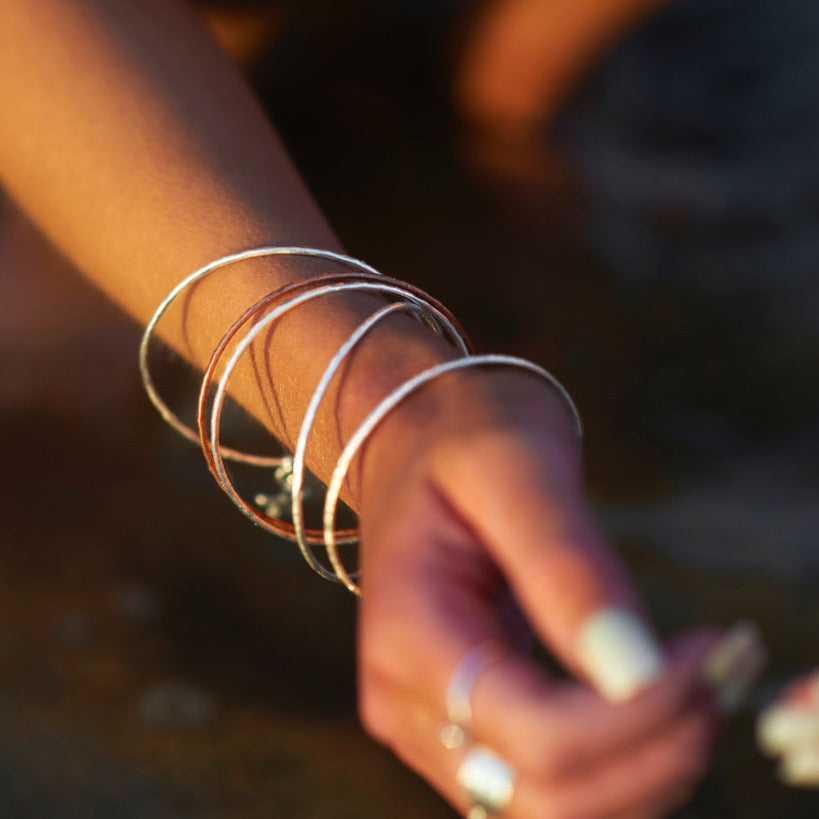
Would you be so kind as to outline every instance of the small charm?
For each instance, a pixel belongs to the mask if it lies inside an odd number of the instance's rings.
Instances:
[[[291,491],[293,480],[293,460],[291,456],[286,456],[281,459],[280,464],[276,467],[273,473],[274,480],[283,491]]]
[[[293,463],[291,456],[282,457],[280,464],[273,470],[273,478],[275,491],[268,493],[261,492],[255,495],[254,500],[255,505],[262,510],[269,517],[281,520],[284,519],[289,520],[292,503]],[[306,486],[302,492],[303,497],[309,496],[309,492]]]

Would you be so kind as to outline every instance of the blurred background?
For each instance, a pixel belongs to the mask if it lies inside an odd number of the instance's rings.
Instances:
[[[754,750],[753,717],[791,675],[819,664],[819,503],[819,7],[810,0],[626,0],[553,3],[342,0],[311,3],[220,3],[202,8],[215,34],[247,72],[313,190],[351,253],[431,291],[459,315],[481,349],[528,356],[555,371],[575,396],[585,420],[588,488],[612,537],[629,561],[664,634],[699,620],[725,626],[745,617],[757,622],[771,651],[771,663],[751,702],[727,731],[712,773],[681,819],[815,817],[819,794],[779,787],[773,765]],[[353,602],[346,593],[313,577],[292,548],[252,528],[214,487],[198,452],[165,428],[142,395],[135,364],[139,331],[70,269],[8,200],[0,203],[0,454],[4,468],[0,506],[0,789],[3,817],[68,817],[452,817],[440,799],[363,735],[355,720]]]

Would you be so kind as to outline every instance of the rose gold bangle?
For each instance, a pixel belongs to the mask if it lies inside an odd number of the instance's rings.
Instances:
[[[197,407],[197,433],[190,432],[201,447],[209,469],[214,476],[214,463],[210,453],[210,438],[207,428],[207,402],[218,365],[228,346],[245,324],[261,315],[267,309],[271,309],[286,297],[319,285],[358,281],[390,284],[427,303],[446,317],[461,338],[465,339],[471,352],[474,348],[456,317],[439,301],[414,285],[383,274],[339,272],[318,274],[287,284],[264,296],[236,319],[220,340],[213,352],[204,372]],[[263,466],[278,465],[280,458],[271,463],[263,457],[243,453],[243,462]],[[238,460],[228,455],[236,451],[222,447],[224,460]],[[321,531],[316,529],[316,535],[320,538]]]
[[[293,540],[295,533],[290,534],[292,527],[280,520],[264,514],[243,499],[236,489],[225,467],[219,444],[221,416],[229,380],[240,358],[262,331],[292,309],[311,300],[343,292],[371,292],[392,295],[413,303],[438,319],[437,310],[428,300],[427,296],[416,296],[401,282],[394,284],[382,277],[375,281],[362,281],[353,275],[352,280],[314,287],[290,297],[287,301],[278,303],[273,309],[253,324],[236,346],[225,366],[215,393],[210,415],[210,453],[212,461],[212,473],[220,486],[240,511],[262,528],[279,535],[285,530]],[[299,543],[306,561],[318,573],[328,579],[337,579],[335,575],[324,568],[312,555],[305,539]],[[470,349],[468,342],[459,338],[462,351]],[[451,323],[447,329],[457,337],[457,328]],[[447,311],[440,312],[440,318],[446,320]],[[209,390],[210,383],[203,386]]]
[[[358,529],[335,530],[336,509],[343,484],[352,460],[370,434],[393,409],[410,395],[441,375],[472,367],[505,366],[527,371],[543,379],[560,394],[573,416],[578,439],[582,439],[582,424],[577,409],[565,388],[545,369],[524,359],[499,355],[477,355],[459,322],[440,302],[411,284],[383,275],[362,261],[336,253],[312,248],[262,247],[219,258],[186,277],[164,299],[146,327],[139,350],[140,369],[147,394],[165,421],[185,438],[199,441],[209,470],[228,497],[253,522],[276,535],[296,541],[308,565],[325,578],[343,583],[353,594],[360,594],[360,588],[341,562],[337,548],[340,544],[357,542]],[[327,364],[305,412],[293,458],[255,455],[220,445],[221,416],[230,377],[245,351],[253,352],[252,344],[265,328],[272,334],[274,322],[294,308],[312,300],[345,292],[375,292],[398,299],[375,311],[357,327]],[[256,302],[235,320],[214,349],[204,373],[197,408],[198,435],[174,414],[158,394],[148,369],[148,350],[153,331],[170,304],[188,286],[217,269],[246,259],[278,255],[293,255],[320,258],[355,268],[355,272],[323,273],[286,284]],[[322,529],[305,528],[303,521],[302,493],[308,439],[320,404],[344,360],[378,322],[399,311],[409,311],[434,331],[447,338],[464,356],[429,368],[401,383],[366,416],[341,452],[325,494]],[[226,459],[281,470],[288,463],[292,470],[290,502],[293,524],[255,508],[239,495],[225,467]],[[231,343],[244,330],[222,370],[208,418],[208,402],[217,371]],[[332,571],[320,563],[309,546],[323,542]]]
[[[347,282],[369,282],[377,284],[389,284],[426,303],[452,326],[457,336],[465,339],[469,350],[473,349],[459,322],[445,306],[416,286],[382,274],[340,272],[314,275],[288,284],[266,295],[249,308],[232,324],[214,349],[204,373],[198,401],[197,413],[198,437],[208,469],[223,489],[217,470],[208,427],[208,399],[218,366],[230,344],[245,325],[254,320],[267,310],[272,309],[286,298],[320,285],[341,284]],[[297,542],[296,529],[292,524],[267,514],[249,504],[242,510],[263,528],[286,539]],[[323,529],[308,528],[303,531],[306,542],[314,545],[323,543]],[[357,538],[357,529],[344,529],[338,531],[339,542],[351,542]],[[220,445],[219,449],[224,454],[228,450]]]

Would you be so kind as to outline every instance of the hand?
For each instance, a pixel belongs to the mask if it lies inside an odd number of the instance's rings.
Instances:
[[[360,692],[362,717],[367,728],[463,812],[469,807],[455,780],[465,750],[446,750],[437,739],[446,721],[446,690],[452,672],[467,652],[490,639],[508,650],[479,676],[473,690],[473,739],[490,747],[516,770],[516,790],[505,816],[515,819],[530,817],[661,817],[684,800],[707,766],[715,722],[710,698],[701,694],[700,670],[714,637],[700,632],[680,641],[652,668],[645,655],[654,648],[649,632],[613,635],[616,646],[637,648],[630,657],[605,657],[611,665],[638,663],[615,680],[623,698],[642,685],[644,690],[624,703],[612,705],[586,684],[553,681],[520,651],[520,619],[507,616],[519,604],[535,632],[567,667],[585,681],[611,688],[610,672],[585,638],[591,617],[605,610],[640,612],[639,601],[621,564],[607,546],[580,494],[579,454],[570,417],[558,396],[532,378],[506,371],[484,371],[442,380],[410,402],[380,428],[366,451],[360,484],[363,591],[360,624]]]
[[[784,783],[802,786],[819,787],[819,669],[791,683],[782,694],[776,703],[765,711],[760,718],[758,729],[760,747],[767,753],[781,756],[779,774]]]

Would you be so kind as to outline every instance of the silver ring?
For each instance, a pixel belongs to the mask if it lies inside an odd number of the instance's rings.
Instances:
[[[473,689],[479,675],[500,658],[501,652],[499,645],[494,641],[489,640],[479,644],[469,651],[458,664],[452,674],[447,688],[446,701],[446,709],[448,722],[439,733],[439,739],[446,748],[452,750],[462,746],[466,741],[472,722],[471,698]]]
[[[487,747],[476,745],[469,750],[457,771],[457,782],[462,787],[473,804],[468,814],[469,819],[478,819],[482,817],[500,814],[510,803],[514,792],[515,778],[514,770],[508,763]]]

